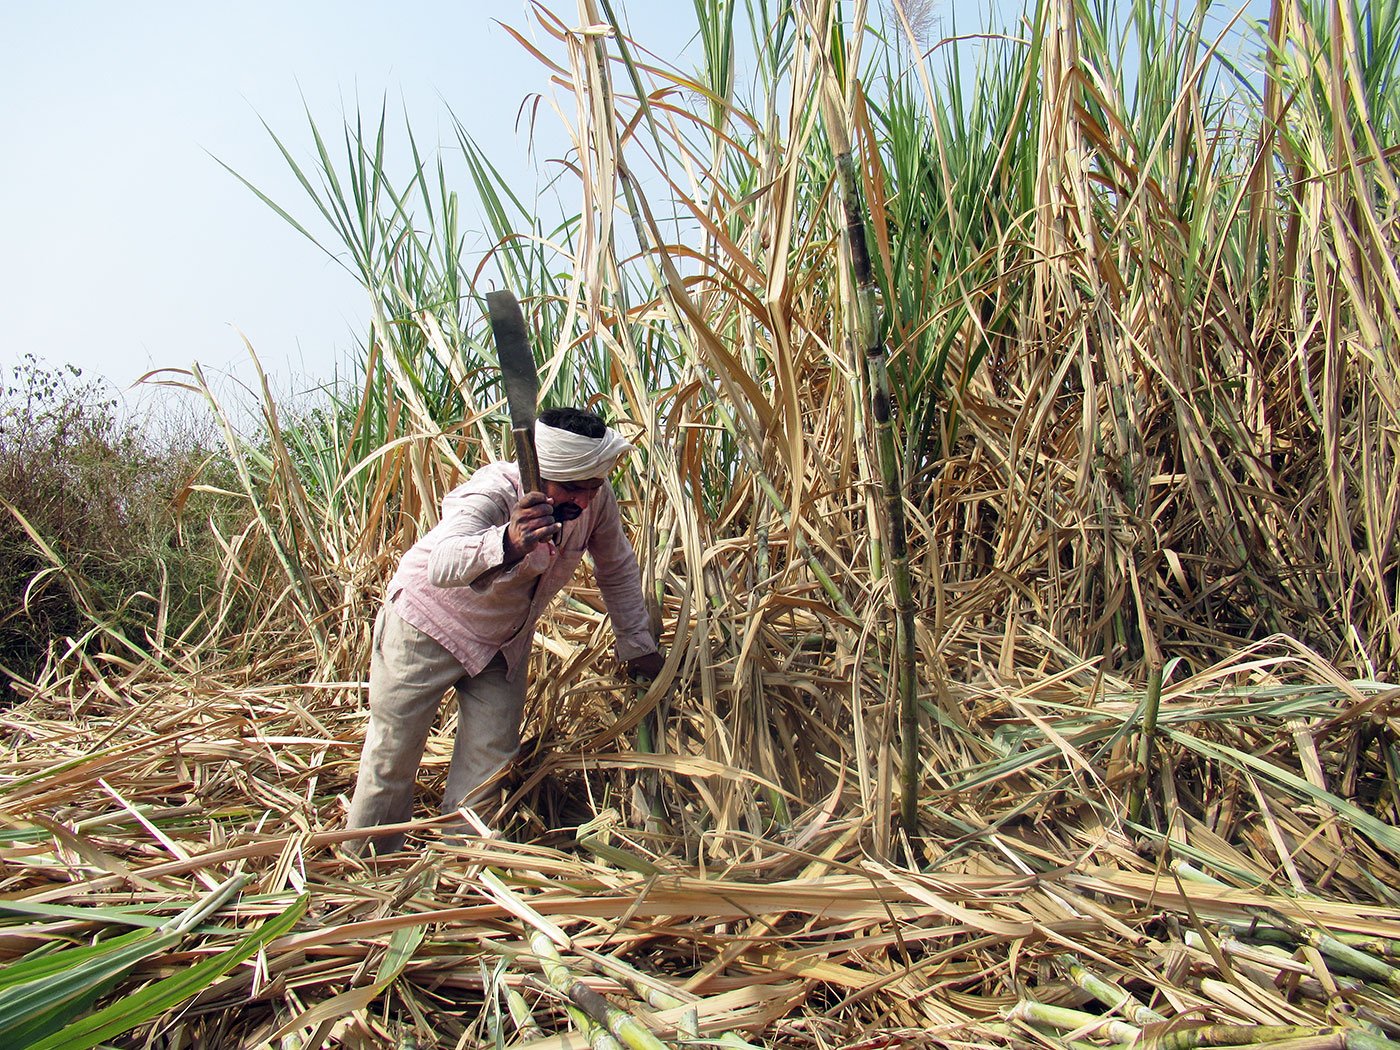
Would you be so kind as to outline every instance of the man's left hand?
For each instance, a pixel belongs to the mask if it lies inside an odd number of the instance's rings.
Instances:
[[[664,655],[660,652],[652,652],[629,659],[625,662],[626,673],[629,678],[636,681],[655,679],[660,673],[664,664]]]

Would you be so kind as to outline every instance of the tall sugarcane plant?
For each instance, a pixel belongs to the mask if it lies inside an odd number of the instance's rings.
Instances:
[[[843,239],[852,282],[845,306],[845,331],[851,346],[862,356],[877,459],[884,498],[884,529],[888,545],[884,565],[895,612],[893,652],[890,677],[898,696],[901,792],[900,822],[907,835],[916,834],[919,773],[919,731],[915,631],[916,606],[910,573],[904,503],[904,473],[885,343],[879,331],[876,283],[867,242],[865,215],[858,188],[849,125],[834,65],[827,65],[821,95],[825,127],[834,157],[835,173],[843,222]]]

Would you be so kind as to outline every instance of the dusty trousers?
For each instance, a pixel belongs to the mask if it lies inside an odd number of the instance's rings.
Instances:
[[[409,821],[412,816],[415,782],[428,736],[446,691],[455,688],[459,707],[458,724],[441,810],[445,814],[482,800],[481,786],[513,759],[518,750],[525,689],[524,674],[515,682],[507,681],[505,659],[498,654],[478,675],[467,675],[459,662],[439,643],[404,620],[387,605],[380,611],[374,627],[369,687],[370,718],[347,822],[349,828],[366,828]],[[395,832],[349,843],[373,853],[389,853],[402,847],[404,834]]]

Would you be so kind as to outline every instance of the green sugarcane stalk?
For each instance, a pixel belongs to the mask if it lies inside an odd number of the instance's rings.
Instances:
[[[904,505],[904,490],[886,348],[878,332],[876,316],[876,289],[866,236],[866,226],[858,189],[851,144],[840,109],[831,97],[830,83],[822,98],[827,133],[832,146],[845,224],[844,234],[855,286],[854,300],[848,307],[848,329],[855,346],[863,352],[883,488],[888,546],[886,568],[895,606],[894,665],[891,676],[897,685],[899,699],[901,762],[901,825],[910,836],[917,833],[918,741],[919,725],[915,671],[916,663],[915,606],[909,563]]]
[[[1230,931],[1240,938],[1285,945],[1305,944],[1318,950],[1321,954],[1339,965],[1347,972],[1400,991],[1400,970],[1356,946],[1356,940],[1350,943],[1330,933],[1280,919],[1277,925],[1248,924],[1238,923],[1229,925]]]
[[[601,995],[586,985],[567,968],[548,936],[540,930],[531,930],[530,935],[531,947],[541,961],[546,976],[551,986],[573,1004],[572,1017],[575,1009],[596,1027],[608,1035],[612,1046],[624,1046],[632,1050],[669,1050],[668,1046],[626,1011],[610,1003]],[[594,1047],[606,1045],[594,1041]],[[588,1029],[581,1025],[586,1035]]]
[[[634,781],[634,805],[642,819],[644,830],[652,834],[663,834],[666,828],[666,810],[662,801],[660,776],[656,769],[644,770]],[[658,744],[663,738],[661,730],[660,702],[638,721],[635,731],[636,749],[641,754],[659,754]],[[635,684],[633,691],[634,698],[639,702],[651,685],[649,680]]]
[[[582,1033],[594,1050],[622,1050],[621,1044],[602,1026],[591,1017],[568,996],[568,989],[573,979],[559,957],[547,935],[539,931],[531,931],[530,943],[539,961],[549,985],[563,996],[565,1010],[574,1026]]]
[[[640,792],[642,807],[646,813],[644,825],[646,832],[663,835],[667,827],[666,810],[662,798],[660,772],[654,769],[643,772],[636,782],[635,790]],[[666,697],[662,697],[640,721],[635,729],[638,752],[656,754],[665,746],[665,733],[662,712]],[[660,645],[662,628],[661,597],[647,601],[647,607],[653,640]],[[637,684],[633,693],[638,701],[645,695],[651,683],[647,680]]]
[[[504,989],[508,1011],[521,1041],[541,1038],[545,1035],[525,1000],[519,991],[507,985]]]
[[[642,815],[644,831],[654,834],[662,834],[665,829],[665,809],[661,800],[659,773],[655,769],[643,771],[635,780],[634,789],[637,793],[635,807]],[[657,754],[658,728],[658,708],[654,707],[638,723],[635,730],[636,746],[640,754]],[[649,686],[649,682],[643,682],[633,690],[639,700]]]
[[[1060,958],[1061,965],[1065,967],[1072,981],[1108,1008],[1120,1012],[1135,1024],[1142,1025],[1166,1021],[1166,1017],[1142,1003],[1128,991],[1089,970],[1073,957],[1067,955]]]
[[[1332,1035],[1336,1030],[1325,1027],[1311,1028],[1287,1025],[1238,1025],[1221,1023],[1176,1029],[1143,1041],[1152,1050],[1195,1050],[1202,1047],[1216,1047],[1269,1044],[1300,1039],[1311,1039]]]
[[[1154,663],[1149,676],[1138,743],[1138,777],[1130,795],[1129,808],[1129,821],[1139,823],[1142,810],[1144,806],[1151,773],[1151,760],[1160,704],[1164,673],[1160,663]]]
[[[1018,1020],[1032,1025],[1052,1028],[1061,1031],[1073,1032],[1081,1030],[1092,1030],[1113,1042],[1122,1043],[1135,1043],[1141,1037],[1141,1029],[1122,1021],[1071,1009],[1039,1003],[1031,1000],[1020,1000],[1006,1015],[1009,1020]]]
[[[595,972],[618,981],[655,1010],[667,1010],[689,1006],[693,1007],[678,1026],[679,1035],[693,1039],[699,1039],[698,1022],[691,1000],[684,999],[656,985],[656,979],[641,972],[622,960],[585,949],[580,949],[580,954]],[[732,1033],[722,1033],[709,1037],[706,1042],[736,1050],[759,1050],[753,1044]]]
[[[609,1002],[600,994],[587,986],[581,980],[575,979],[566,994],[595,1021],[601,1025],[619,1042],[630,1050],[667,1050],[667,1045],[629,1013]]]
[[[1380,960],[1343,942],[1330,934],[1308,930],[1303,932],[1307,943],[1349,972],[1369,980],[1384,984],[1393,989],[1400,990],[1400,970]]]
[[[1337,940],[1344,944],[1361,951],[1386,959],[1400,959],[1400,940],[1361,934],[1343,934],[1335,935]]]
[[[1199,1050],[1203,1048],[1258,1048],[1262,1050],[1394,1050],[1399,1045],[1390,1040],[1354,1029],[1320,1028],[1274,1025],[1247,1026],[1223,1024],[1212,1024],[1193,1028],[1170,1031],[1142,1043],[1144,1050]]]

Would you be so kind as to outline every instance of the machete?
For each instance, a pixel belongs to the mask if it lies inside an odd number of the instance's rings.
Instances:
[[[522,311],[514,293],[507,289],[486,293],[486,300],[507,399],[523,492],[542,491],[534,438],[538,393],[538,381],[534,356],[529,344]]]

